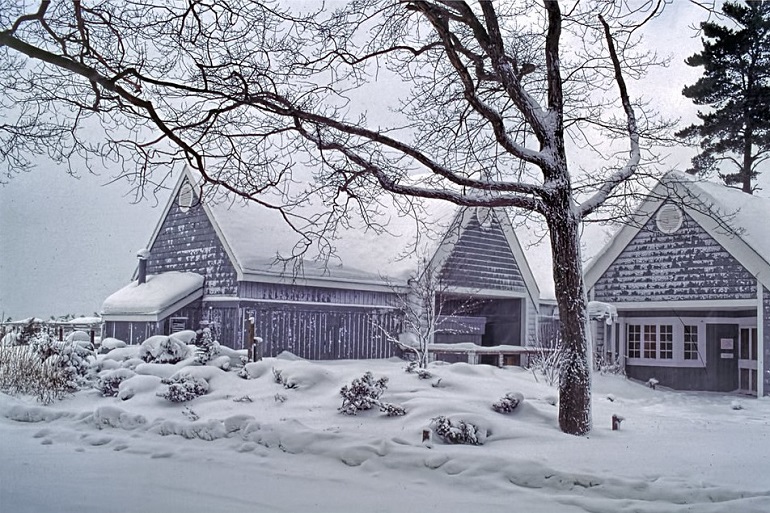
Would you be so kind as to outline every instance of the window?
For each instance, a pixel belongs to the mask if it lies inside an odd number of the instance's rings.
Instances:
[[[661,325],[659,335],[659,355],[660,359],[673,359],[673,325]]]
[[[656,359],[657,333],[657,325],[644,325],[644,358],[652,359]]]
[[[627,351],[626,355],[630,365],[674,367],[705,367],[705,352],[705,324],[702,319],[694,318],[625,318],[626,326],[625,330]]]
[[[698,360],[698,331],[696,325],[685,325],[684,328],[684,355],[683,353],[684,360]]]
[[[628,325],[628,358],[639,358],[641,355],[640,351],[641,343],[641,325]]]

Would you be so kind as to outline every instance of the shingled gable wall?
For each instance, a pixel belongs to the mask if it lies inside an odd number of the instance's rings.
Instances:
[[[447,287],[460,287],[467,290],[478,290],[481,296],[485,291],[510,291],[523,294],[526,305],[526,318],[522,320],[520,314],[511,322],[525,322],[525,340],[520,340],[518,334],[506,339],[517,341],[522,345],[535,340],[537,325],[536,307],[529,295],[520,266],[510,248],[508,240],[499,221],[494,217],[488,226],[482,226],[474,214],[469,220],[442,268],[441,277]],[[506,307],[500,302],[502,312],[510,309],[510,304]]]
[[[175,197],[155,239],[150,250],[150,255],[147,266],[147,274],[157,274],[170,271],[183,271],[199,273],[205,277],[204,294],[213,296],[232,295],[237,294],[237,277],[235,269],[228,256],[201,204],[195,201],[185,213],[178,205],[177,197]]]
[[[496,219],[487,227],[482,227],[473,215],[443,266],[441,276],[446,285],[469,288],[501,290],[526,291],[526,286],[518,264],[509,246],[501,225]]]
[[[756,279],[714,239],[685,212],[682,227],[675,234],[665,234],[658,231],[654,214],[594,285],[594,299],[611,303],[659,301],[752,299],[757,297]]]

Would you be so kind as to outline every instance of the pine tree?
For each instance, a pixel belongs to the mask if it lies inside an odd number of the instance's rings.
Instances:
[[[759,165],[770,156],[770,0],[748,2],[744,5],[736,2],[726,2],[722,9],[725,16],[735,24],[734,29],[711,22],[702,22],[703,40],[703,51],[687,58],[685,62],[690,66],[703,66],[704,74],[696,83],[683,89],[683,94],[697,105],[709,105],[713,110],[697,113],[702,124],[694,124],[678,132],[677,136],[694,141],[699,139],[700,151],[692,160],[693,167],[687,171],[693,174],[706,175],[716,171],[725,184],[739,186],[746,193],[753,193],[752,180],[757,179]]]

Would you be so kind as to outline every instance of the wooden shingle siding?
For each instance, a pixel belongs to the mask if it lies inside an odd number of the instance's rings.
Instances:
[[[482,227],[474,216],[469,222],[442,268],[441,277],[444,283],[449,286],[525,291],[525,283],[518,265],[500,225],[496,220],[488,227]]]
[[[658,230],[653,216],[626,247],[593,287],[595,300],[613,303],[648,301],[751,299],[756,297],[756,280],[747,270],[689,216],[685,213],[682,227],[674,234],[664,234]]]
[[[169,211],[151,248],[147,270],[148,274],[157,274],[170,271],[182,271],[199,273],[205,277],[205,295],[234,295],[237,291],[237,280],[235,270],[201,204],[195,204],[186,212],[181,211],[175,199]]]
[[[355,290],[348,290],[329,288],[267,283],[239,282],[239,297],[245,299],[293,302],[306,302],[319,303],[374,306],[393,306],[398,304],[396,293]]]
[[[395,345],[388,341],[382,329],[394,334],[398,332],[400,326],[398,317],[395,313],[372,310],[349,310],[331,307],[326,308],[320,307],[311,309],[282,305],[267,307],[263,305],[257,308],[246,308],[246,316],[255,318],[255,336],[263,339],[263,355],[268,356],[275,356],[286,350],[302,358],[323,360],[338,359],[361,359],[386,358],[396,355]]]

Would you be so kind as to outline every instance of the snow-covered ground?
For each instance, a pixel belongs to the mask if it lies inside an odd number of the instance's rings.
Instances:
[[[562,434],[557,427],[556,391],[524,369],[457,364],[431,366],[428,380],[404,371],[405,363],[397,360],[309,362],[287,356],[248,365],[250,380],[214,367],[138,363],[134,346],[99,357],[104,367],[133,366],[137,375],[121,384],[123,400],[88,389],[46,407],[30,399],[0,395],[0,512],[115,512],[310,511],[349,512],[372,511],[681,512],[770,512],[770,401],[728,395],[654,390],[617,376],[594,376],[593,432],[587,438]],[[368,371],[390,379],[382,400],[406,407],[406,416],[389,417],[375,409],[352,416],[340,414],[340,388]],[[422,442],[423,432],[439,414],[476,424],[485,443],[479,446],[444,444],[434,433],[431,442]],[[166,388],[159,381],[182,369],[209,381],[209,393],[186,403],[173,403],[155,395]],[[522,393],[524,402],[506,416],[493,411],[490,405],[509,392]],[[274,381],[273,368],[297,388],[288,389]],[[611,431],[612,414],[625,417],[620,430]]]

